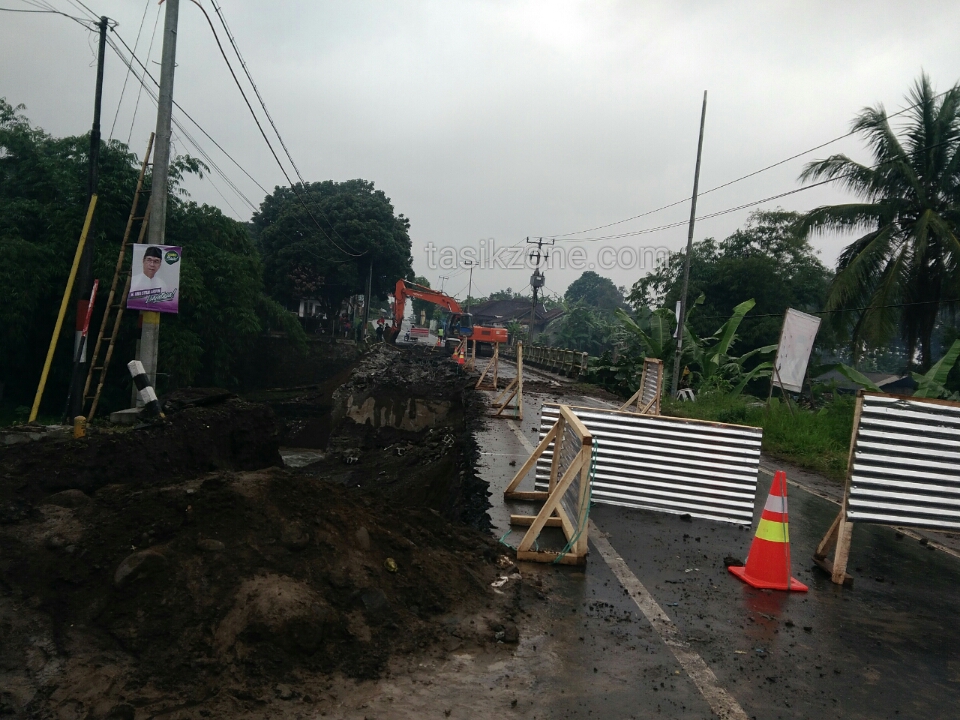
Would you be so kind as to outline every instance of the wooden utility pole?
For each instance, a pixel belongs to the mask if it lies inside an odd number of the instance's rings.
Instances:
[[[365,300],[363,318],[363,331],[360,339],[365,339],[369,321],[369,312],[371,303],[372,281],[373,262],[371,258],[369,263],[368,274],[366,285]]]
[[[70,398],[67,409],[67,415],[71,418],[81,414],[83,405],[82,386],[85,377],[86,353],[81,339],[83,335],[83,324],[88,312],[88,305],[94,281],[94,258],[95,234],[90,232],[84,247],[78,272],[76,311],[76,326],[74,350],[74,360],[69,393]],[[104,71],[105,42],[109,19],[103,15],[98,22],[99,38],[93,124],[91,129],[88,162],[88,187],[87,204],[98,189],[101,133],[100,125]]]
[[[705,116],[707,104],[707,91],[704,91],[698,144],[693,191],[684,268],[684,276],[679,313],[676,350],[671,389],[672,397],[676,398],[679,383],[682,348],[686,311],[692,249],[698,192],[698,188],[704,132]]]
[[[149,244],[165,245],[165,228],[171,137],[171,128],[178,19],[179,11],[179,0],[166,0],[166,4],[157,118],[150,202],[150,216],[146,241]],[[141,325],[140,360],[152,385],[157,386],[157,371],[160,313],[156,312],[140,311]]]

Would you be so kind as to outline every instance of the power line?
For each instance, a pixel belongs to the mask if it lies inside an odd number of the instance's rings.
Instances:
[[[114,131],[122,104],[129,78],[132,70],[129,65],[126,74],[125,72],[124,80],[111,129],[107,141],[112,140]],[[134,52],[138,46],[144,24],[146,15],[150,5],[151,0],[146,0],[140,24],[134,46]]]
[[[156,37],[162,6],[158,5],[154,24],[146,58],[148,63],[152,54],[152,50]],[[131,119],[130,127],[128,132],[127,145],[129,146],[131,140],[136,118],[143,89],[143,84],[139,87],[138,92],[133,113]],[[143,67],[136,55],[135,50],[131,50],[131,56]],[[117,37],[125,46],[129,48],[118,33],[115,33]],[[147,72],[145,66],[143,71]]]
[[[856,173],[846,173],[831,178],[743,204],[697,217],[697,221],[710,219],[802,192],[840,180],[854,176]],[[619,234],[589,238],[570,238],[561,242],[592,242],[607,240],[619,239],[652,233],[685,225],[688,221],[678,222]],[[927,146],[917,151],[921,152],[934,149],[955,142],[951,139],[942,142]],[[865,169],[874,170],[885,164],[897,162],[902,158],[881,161]]]
[[[337,244],[323,228],[297,189],[278,156],[251,104],[225,52],[211,20],[205,10],[196,0],[192,0],[201,10],[208,22],[219,50],[265,142],[287,181],[291,189],[317,227],[332,245],[345,254],[352,257],[360,257],[366,253],[358,253],[351,247],[354,252],[349,251]],[[339,236],[329,219],[325,218],[333,231]],[[345,243],[342,237],[340,239]]]
[[[844,134],[784,159],[771,164],[700,193],[700,197],[714,192],[755,176],[854,135],[858,131],[852,130]],[[685,198],[633,216],[625,219],[586,229],[557,235],[545,236],[559,239],[607,228],[651,215],[676,206],[690,202],[691,196]],[[922,103],[916,103],[887,116],[888,120],[918,107]],[[933,96],[933,101],[943,96],[952,90],[948,90]],[[662,229],[675,227],[685,224],[685,222],[675,224],[665,225]],[[624,233],[623,238],[629,235]]]

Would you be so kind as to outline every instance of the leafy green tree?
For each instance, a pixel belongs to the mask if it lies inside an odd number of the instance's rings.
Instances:
[[[606,314],[601,312],[584,302],[567,303],[566,313],[560,318],[557,332],[551,339],[553,344],[558,347],[586,352],[592,355],[600,355],[610,343],[613,328]]]
[[[850,333],[856,353],[863,343],[882,344],[899,330],[911,359],[919,348],[920,367],[929,368],[934,352],[932,337],[940,313],[960,308],[960,137],[960,84],[941,95],[936,94],[927,75],[922,74],[909,94],[908,125],[899,133],[894,130],[882,105],[862,110],[851,128],[866,138],[875,163],[869,167],[840,154],[808,164],[801,176],[802,180],[835,180],[859,197],[860,202],[820,207],[806,214],[800,226],[803,234],[829,232],[864,233],[840,253],[837,273],[830,287],[826,309],[849,311],[836,316]]]
[[[797,229],[800,214],[778,210],[752,212],[745,227],[720,242],[710,238],[694,244],[691,259],[689,299],[704,294],[705,302],[688,323],[697,336],[709,336],[716,327],[717,320],[727,318],[745,296],[757,301],[754,317],[749,317],[739,330],[741,346],[750,349],[778,343],[783,316],[788,306],[805,311],[821,310],[831,274],[817,258],[815,252]],[[628,299],[637,309],[646,306],[668,308],[672,313],[682,291],[684,252],[671,255],[668,261],[634,284]]]
[[[302,296],[317,298],[328,312],[337,312],[345,298],[364,291],[371,261],[373,265],[372,294],[380,298],[392,292],[398,278],[413,279],[409,220],[402,214],[396,216],[390,199],[370,181],[357,179],[340,183],[332,181],[315,182],[296,186],[303,203],[290,187],[277,187],[272,194],[266,197],[252,220],[257,241],[264,264],[264,280],[267,291],[273,298],[290,307]]]
[[[612,280],[589,270],[582,273],[580,277],[568,286],[563,298],[569,303],[582,303],[589,307],[612,312],[625,305],[623,296]]]
[[[5,290],[5,302],[0,304],[0,379],[10,400],[24,404],[33,397],[86,211],[88,137],[53,138],[31,125],[21,111],[0,98],[0,250],[6,262],[0,264],[0,284]],[[181,315],[164,315],[161,331],[160,364],[161,388],[192,383],[234,385],[235,367],[241,352],[268,326],[287,329],[300,343],[305,339],[295,319],[262,293],[261,263],[245,226],[224,216],[215,208],[190,202],[180,186],[185,173],[202,173],[204,168],[198,161],[180,156],[171,166],[171,194],[168,204],[167,243],[185,246],[181,275]],[[93,333],[99,326],[139,172],[139,162],[126,146],[114,140],[101,148],[100,182],[93,237],[95,244],[94,272],[102,288],[93,317]],[[122,364],[134,356],[137,313],[125,312],[104,401],[105,409],[129,401],[129,377]],[[70,303],[45,396],[44,411],[60,411],[70,373],[74,303]]]

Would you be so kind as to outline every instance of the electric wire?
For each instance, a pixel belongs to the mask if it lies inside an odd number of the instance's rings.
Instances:
[[[856,134],[857,130],[851,130],[846,133],[796,154],[697,194],[699,198],[765,172],[852,136]],[[544,237],[559,239],[603,229],[635,220],[644,217],[690,202],[692,195],[688,197],[633,216],[625,219],[582,230],[555,235],[544,235]],[[898,116],[918,107],[922,103],[915,103],[887,116],[888,120]],[[665,228],[676,227],[687,224],[688,220],[678,223],[664,226]],[[936,95],[931,99],[935,100],[952,91],[948,90]]]
[[[211,20],[202,5],[196,0],[192,0],[202,11],[214,36],[215,41],[232,77],[244,100],[265,142],[287,181],[292,191],[328,242],[345,254],[352,257],[360,257],[367,253],[359,253],[342,238],[327,218],[325,218],[333,231],[351,250],[346,249],[337,244],[321,225],[310,208],[306,203],[277,154],[251,104],[225,52]]]
[[[803,192],[818,187],[854,176],[853,172],[840,175],[790,190],[722,210],[696,217],[697,222],[725,215],[774,200]],[[659,226],[619,234],[587,238],[576,238],[560,239],[560,242],[570,243],[577,242],[592,242],[625,238],[648,234],[689,224],[689,219]],[[871,166],[865,166],[865,169],[874,170],[886,164],[898,162],[902,159],[900,157],[882,161]],[[918,152],[930,150],[955,142],[954,138],[942,142],[920,148]]]
[[[855,312],[872,311],[881,309],[900,308],[933,304],[949,305],[955,303],[960,303],[960,298],[949,300],[918,301],[907,303],[898,303],[852,308],[844,308],[831,310],[811,311],[803,311],[808,314],[813,315],[823,315],[838,314],[850,312]],[[774,317],[779,318],[783,318],[783,313],[769,313],[750,315],[749,313],[742,318],[742,320]],[[729,319],[729,316],[696,316],[700,319],[706,320]]]
[[[113,135],[119,115],[131,71],[129,65],[127,71],[124,76],[124,80],[112,125],[108,138],[108,141],[113,139]],[[149,8],[151,0],[146,0],[133,50],[135,51],[139,44],[147,12]]]
[[[153,28],[146,58],[148,63],[152,54],[152,49],[154,45],[158,29],[162,6],[158,5]],[[140,101],[143,89],[143,83],[138,89],[137,97],[128,132],[127,144],[129,147],[137,115]],[[135,51],[131,50],[131,56],[143,67],[136,56]],[[115,33],[120,41],[126,46],[126,44],[118,33]],[[143,71],[147,72],[145,66]]]

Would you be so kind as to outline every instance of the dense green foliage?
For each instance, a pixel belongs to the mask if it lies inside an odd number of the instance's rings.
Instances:
[[[581,303],[594,309],[612,312],[624,305],[623,295],[610,279],[588,270],[582,273],[580,277],[569,285],[563,298],[570,304]]]
[[[864,110],[855,119],[852,130],[865,136],[875,161],[868,167],[841,154],[809,164],[801,177],[805,180],[833,179],[860,198],[860,202],[816,208],[803,217],[802,232],[866,232],[844,249],[839,258],[837,275],[830,288],[827,310],[844,309],[850,312],[835,315],[837,324],[849,333],[856,358],[865,342],[880,346],[899,333],[907,347],[906,358],[912,359],[919,348],[920,368],[927,369],[934,360],[933,334],[939,317],[960,309],[960,99],[960,84],[939,96],[924,73],[908,96],[907,126],[899,134],[895,132],[882,105]]]
[[[0,282],[6,294],[0,308],[0,378],[9,401],[26,405],[32,399],[54,325],[86,210],[88,136],[55,139],[31,124],[21,112],[0,98],[0,251],[6,261],[0,265]],[[262,293],[260,258],[244,226],[214,208],[189,202],[180,186],[185,172],[203,173],[203,165],[189,158],[178,158],[172,165],[166,243],[184,246],[180,316],[164,315],[161,323],[160,388],[196,383],[224,385],[235,384],[236,356],[268,325],[286,328],[303,340],[296,321]],[[91,327],[98,328],[130,209],[140,164],[124,144],[115,141],[102,145],[98,202],[92,236],[96,246],[94,271],[102,286]],[[137,314],[129,311],[124,317],[106,399],[108,406],[129,400],[129,379],[123,365],[134,356]],[[45,398],[45,408],[61,407],[70,370],[75,302],[70,302]]]
[[[376,298],[392,293],[398,278],[413,280],[409,221],[403,214],[397,215],[389,198],[371,182],[357,179],[340,183],[328,181],[298,185],[297,189],[303,204],[290,187],[277,187],[272,194],[266,197],[252,220],[264,267],[264,281],[269,294],[292,309],[301,297],[318,299],[327,312],[337,312],[346,297],[364,292],[371,261],[373,265],[372,293]]]
[[[751,214],[745,227],[720,242],[710,238],[694,244],[691,258],[689,299],[704,295],[704,302],[689,323],[697,336],[706,336],[745,299],[752,298],[756,301],[755,310],[739,330],[741,347],[750,349],[778,343],[784,313],[788,307],[806,311],[822,309],[831,274],[818,259],[815,252],[798,230],[799,213],[779,211],[757,211]],[[671,255],[667,262],[634,284],[628,299],[637,308],[647,305],[673,309],[681,294],[685,251]]]

